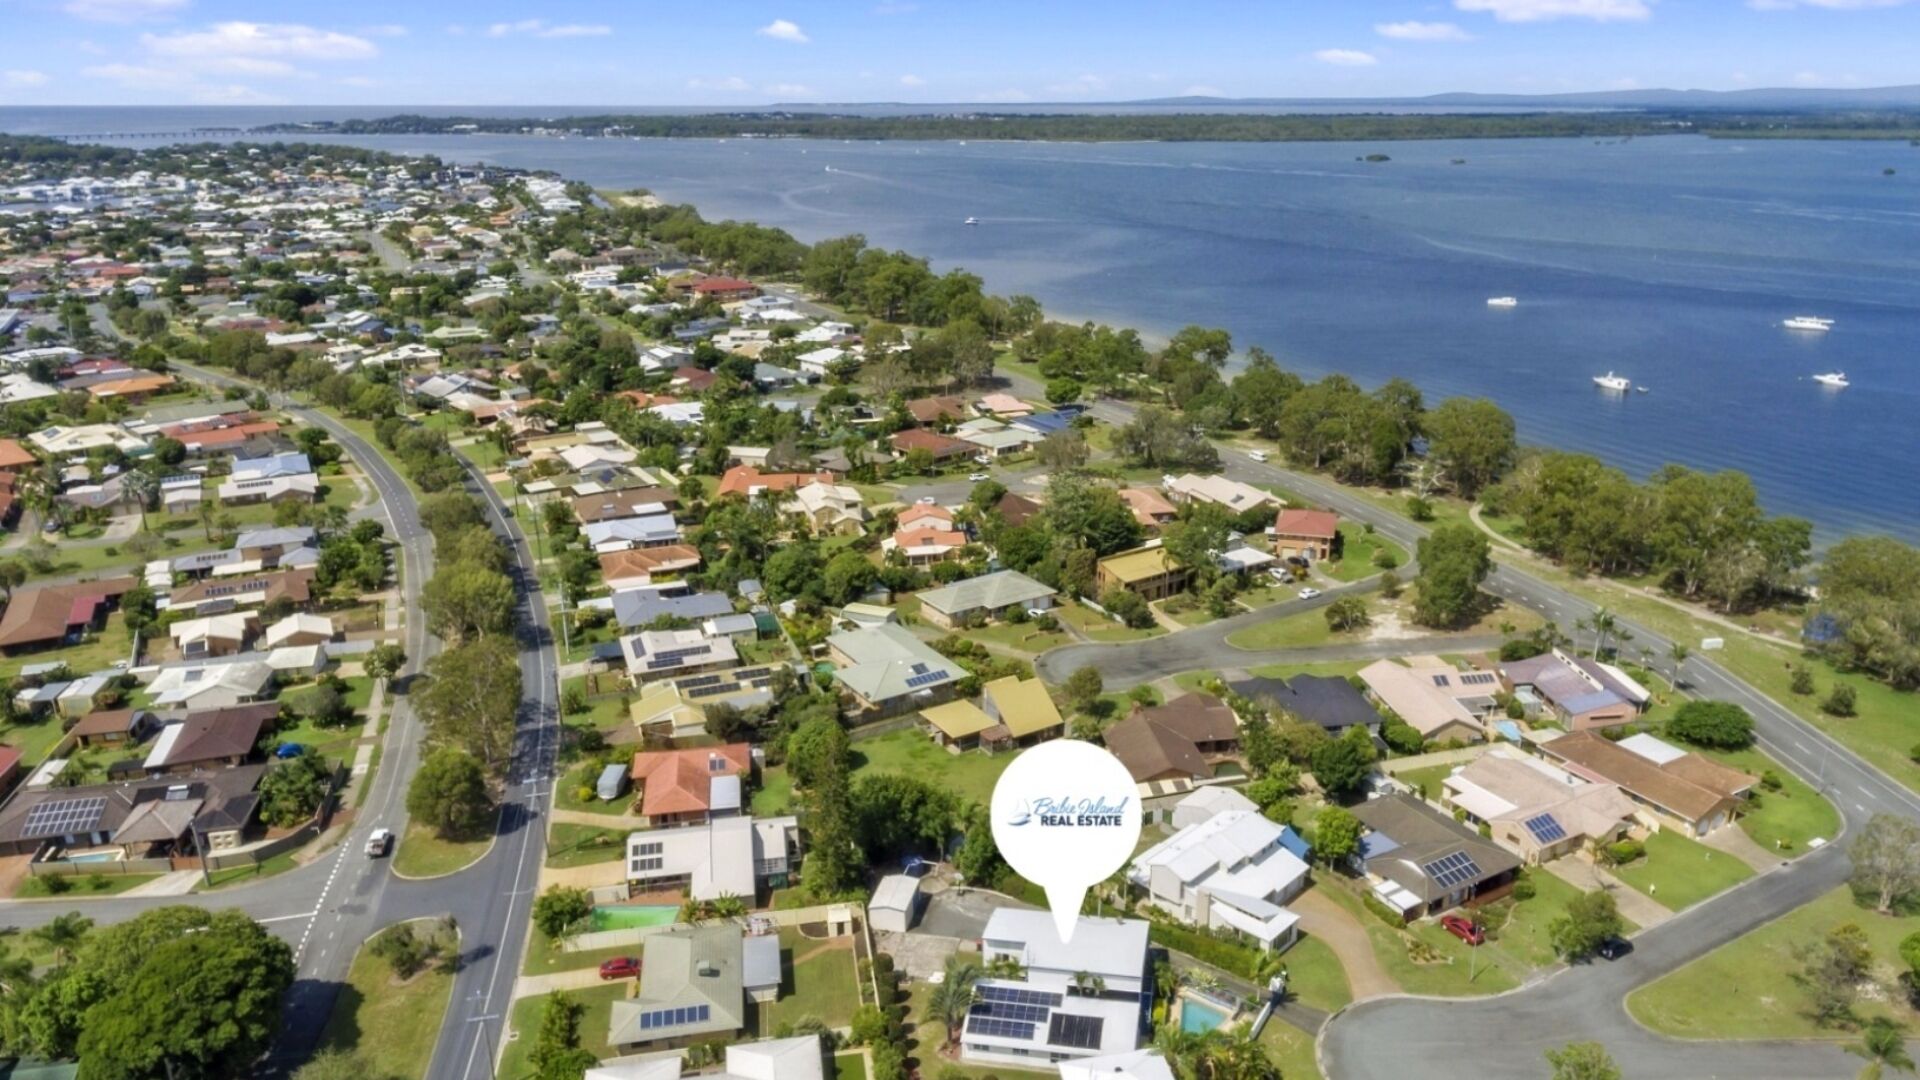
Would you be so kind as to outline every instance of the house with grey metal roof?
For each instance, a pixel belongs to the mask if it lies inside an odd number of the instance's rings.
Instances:
[[[1000,907],[990,915],[981,942],[984,963],[1010,959],[1023,972],[1019,978],[990,977],[979,980],[961,1034],[963,1060],[1031,1067],[1034,1062],[1056,1062],[1135,1050],[1144,1030],[1151,999],[1147,921],[1132,919],[1080,917],[1070,942],[1061,940],[1050,912]],[[1099,992],[1089,992],[1088,976],[1099,979]]]
[[[638,995],[611,1003],[607,1044],[627,1054],[640,1047],[663,1049],[681,1047],[710,1036],[731,1036],[744,1029],[748,996],[770,1001],[769,992],[777,993],[779,975],[778,936],[745,938],[737,926],[681,927],[648,935],[644,940],[642,972]],[[772,949],[771,973],[765,954]],[[754,952],[754,964],[748,965],[748,951]]]
[[[925,590],[918,594],[923,618],[932,624],[949,629],[970,623],[977,617],[990,619],[1010,611],[1052,607],[1057,590],[1014,570],[1004,570],[965,579],[943,587]]]
[[[953,697],[957,684],[968,672],[933,649],[907,629],[894,623],[832,634],[827,640],[830,657],[837,667],[835,682],[850,693],[863,712],[890,715],[939,703]]]

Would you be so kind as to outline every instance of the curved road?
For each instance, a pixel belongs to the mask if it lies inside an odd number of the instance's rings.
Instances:
[[[559,739],[557,668],[545,598],[540,591],[529,546],[499,496],[469,467],[470,489],[489,503],[495,531],[510,545],[514,563],[509,569],[526,609],[517,631],[524,688],[515,749],[492,847],[479,861],[457,873],[429,880],[408,880],[390,873],[390,862],[364,856],[365,837],[378,826],[405,833],[404,786],[418,762],[422,733],[404,693],[394,693],[382,756],[370,792],[337,847],[312,863],[254,884],[180,897],[0,903],[0,917],[8,926],[35,927],[73,909],[104,923],[122,921],[148,909],[182,903],[243,910],[295,946],[296,980],[284,1008],[282,1031],[267,1062],[269,1072],[286,1072],[311,1054],[358,946],[393,921],[450,914],[460,927],[463,953],[445,1022],[438,1034],[428,1080],[461,1080],[491,1076],[507,1001],[525,944],[531,895],[544,857],[545,831],[539,820],[546,807]],[[432,539],[420,522],[416,495],[375,447],[331,415],[281,400],[277,407],[327,431],[368,474],[399,550],[408,660],[403,676],[417,673],[439,648],[420,615],[419,590],[433,572]],[[212,385],[258,387],[220,373],[178,363],[179,368]]]

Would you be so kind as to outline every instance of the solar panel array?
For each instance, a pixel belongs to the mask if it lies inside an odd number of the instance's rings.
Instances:
[[[943,681],[949,677],[946,671],[935,671],[912,676],[906,680],[906,685],[910,688],[915,688]]]
[[[1104,1022],[1103,1018],[1055,1012],[1050,1021],[1047,1042],[1057,1046],[1079,1049],[1097,1049],[1101,1044]]]
[[[969,1015],[966,1031],[970,1034],[1031,1041],[1033,1037],[1036,1024],[981,1016]]]
[[[988,985],[976,987],[976,998],[983,1002],[1042,1006],[1048,1008],[1059,1008],[1064,1000],[1062,994],[1016,987]]]
[[[92,831],[101,818],[108,800],[103,796],[47,801],[29,811],[21,833],[25,839],[70,835]]]
[[[640,1015],[640,1027],[645,1030],[678,1026],[690,1023],[706,1022],[710,1016],[710,1005],[701,1005],[649,1011]]]
[[[1461,675],[1461,681],[1463,685],[1487,685],[1496,682],[1496,674],[1484,672],[1474,672]]]
[[[1037,1023],[1047,1022],[1049,1008],[1038,1005],[1015,1004],[989,1001],[975,1002],[971,1009],[972,1015],[984,1018],[994,1018]]]
[[[1421,870],[1443,887],[1448,888],[1464,883],[1478,880],[1482,872],[1472,857],[1465,852],[1456,852],[1422,865]]]
[[[1550,844],[1565,838],[1567,834],[1559,822],[1549,813],[1544,813],[1525,820],[1524,825],[1539,843]]]

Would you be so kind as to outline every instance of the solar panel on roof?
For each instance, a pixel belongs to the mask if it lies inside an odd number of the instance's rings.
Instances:
[[[1524,825],[1539,843],[1550,844],[1565,838],[1567,834],[1559,822],[1549,813],[1544,813],[1525,820]]]
[[[1095,1049],[1100,1047],[1104,1024],[1104,1018],[1055,1012],[1050,1021],[1047,1042],[1052,1045],[1080,1049]]]
[[[1036,1024],[986,1017],[975,1018],[970,1015],[966,1030],[970,1034],[1032,1041]]]
[[[1456,852],[1422,865],[1421,870],[1444,888],[1451,888],[1456,885],[1476,880],[1481,876],[1481,870],[1471,856],[1464,852]]]
[[[910,689],[943,681],[948,677],[945,671],[936,671],[912,676],[906,680],[906,684]]]
[[[1062,994],[1016,987],[987,985],[977,987],[975,993],[978,1000],[985,1002],[1032,1005],[1059,1009],[1064,999]]]
[[[1461,682],[1465,685],[1481,685],[1490,684],[1496,681],[1496,676],[1491,673],[1469,673],[1461,675]]]
[[[38,838],[70,835],[92,831],[99,822],[107,801],[106,797],[85,797],[44,802],[30,810],[21,832],[22,838]]]
[[[1039,1005],[1013,1004],[990,1001],[979,1001],[972,1006],[972,1015],[1024,1022],[1043,1023],[1047,1021],[1049,1013],[1047,1008]]]

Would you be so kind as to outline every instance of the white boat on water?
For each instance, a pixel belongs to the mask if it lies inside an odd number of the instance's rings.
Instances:
[[[1814,381],[1824,386],[1835,388],[1847,388],[1850,384],[1845,374],[1840,372],[1830,372],[1815,375],[1812,377]]]
[[[964,224],[970,226],[975,226],[979,224],[979,221],[976,217],[970,216],[964,220]]]
[[[1627,378],[1618,376],[1610,370],[1606,375],[1593,377],[1592,381],[1597,386],[1605,390],[1617,392],[1624,392],[1631,388],[1631,380]]]
[[[1498,308],[1512,308],[1517,307],[1518,301],[1516,297],[1510,296],[1490,297],[1486,302],[1487,306]]]
[[[1801,315],[1785,319],[1782,324],[1784,328],[1795,330],[1818,332],[1825,332],[1831,329],[1834,323],[1834,319]]]

